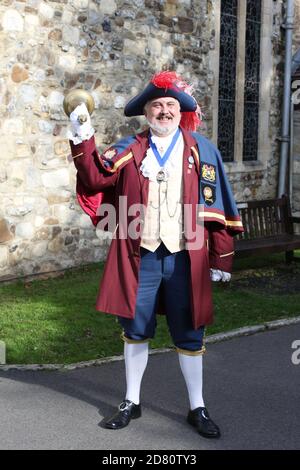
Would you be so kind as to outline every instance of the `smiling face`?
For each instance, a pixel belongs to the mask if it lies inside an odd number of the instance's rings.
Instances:
[[[172,133],[179,125],[181,119],[180,106],[179,101],[172,97],[163,97],[161,98],[157,98],[150,101],[145,105],[144,113],[150,127],[155,135],[162,136],[166,136]]]

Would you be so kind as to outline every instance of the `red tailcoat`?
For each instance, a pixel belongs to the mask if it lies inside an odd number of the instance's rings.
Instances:
[[[100,192],[111,194],[114,192],[114,203],[118,215],[118,206],[119,196],[128,196],[128,207],[136,203],[147,205],[149,184],[149,180],[143,176],[139,169],[148,147],[148,131],[136,136],[134,143],[119,155],[112,159],[114,169],[110,170],[104,164],[106,151],[101,157],[96,148],[94,138],[75,146],[71,141],[72,154],[77,171],[77,183],[81,196],[92,197]],[[233,253],[233,241],[232,232],[219,223],[215,222],[206,222],[204,229],[204,242],[202,247],[196,250],[188,250],[190,260],[191,280],[190,290],[193,324],[194,328],[212,323],[213,319],[212,298],[212,291],[209,267],[216,268],[227,272],[231,272]],[[103,312],[134,319],[139,276],[140,256],[140,238],[134,240],[130,238],[122,239],[117,238],[112,240],[105,267],[96,304],[96,309]],[[190,169],[188,157],[193,155],[192,147],[196,147],[196,141],[189,132],[182,129],[184,141],[183,170],[183,203],[192,205],[192,213],[197,215],[197,205],[199,201],[199,164],[194,164]],[[134,216],[128,216],[128,225],[133,220]],[[160,304],[159,313],[163,313],[163,305]]]

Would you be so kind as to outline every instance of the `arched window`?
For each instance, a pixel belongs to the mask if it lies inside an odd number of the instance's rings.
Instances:
[[[220,0],[219,59],[218,77],[219,81],[218,92],[218,115],[217,138],[219,147],[225,162],[249,162],[258,160],[260,88],[260,79],[261,75],[260,66],[262,2],[261,0]],[[265,3],[269,0],[263,0]]]
[[[234,157],[235,114],[236,90],[236,71],[237,49],[237,0],[221,0],[221,7],[220,30],[220,49],[219,72],[219,80],[218,133],[218,145],[224,161],[233,161]]]
[[[258,130],[259,108],[260,65],[260,48],[261,26],[261,0],[247,0],[246,24],[245,61],[245,78],[244,101],[244,115],[243,148],[243,160],[248,161],[257,160],[258,150]]]

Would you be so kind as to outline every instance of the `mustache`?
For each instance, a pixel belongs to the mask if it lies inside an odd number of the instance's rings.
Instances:
[[[166,113],[162,112],[158,115],[158,118],[163,117],[168,117],[172,118],[173,117],[170,113]]]

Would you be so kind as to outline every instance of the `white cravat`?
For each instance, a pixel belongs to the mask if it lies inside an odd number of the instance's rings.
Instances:
[[[182,159],[177,157],[178,155],[182,156],[183,152],[184,145],[182,133],[180,135],[171,153],[169,158],[163,167],[165,175],[166,180],[168,179],[171,173],[174,169],[178,168],[178,165],[182,165]],[[161,168],[150,146],[147,151],[146,156],[142,162],[141,171],[144,177],[149,178],[150,181],[156,181],[156,177]],[[152,135],[152,140],[155,144],[161,156],[163,156],[170,144],[177,130],[176,128],[173,133],[165,137],[160,137],[152,134],[151,129],[150,131]]]

